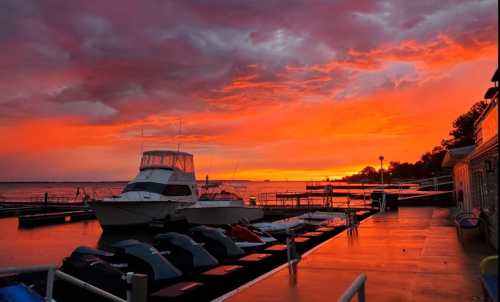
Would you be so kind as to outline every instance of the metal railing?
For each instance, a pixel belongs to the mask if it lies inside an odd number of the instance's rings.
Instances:
[[[133,302],[132,287],[134,273],[128,273],[124,276],[127,283],[127,298],[126,300],[114,295],[88,283],[63,272],[57,269],[57,267],[53,265],[45,265],[43,266],[15,267],[0,268],[0,274],[15,273],[30,273],[47,271],[47,280],[45,296],[44,298],[46,302],[53,302],[53,294],[54,282],[56,277],[67,282],[77,286],[111,301],[116,302]]]
[[[366,301],[365,294],[365,286],[366,280],[367,278],[365,273],[361,273],[353,282],[351,285],[343,294],[337,301],[338,302],[349,302],[357,293],[358,297],[358,302],[364,302]]]

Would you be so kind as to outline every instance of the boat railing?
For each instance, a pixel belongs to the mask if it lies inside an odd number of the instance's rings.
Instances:
[[[0,268],[0,274],[21,273],[47,272],[46,290],[44,300],[47,302],[53,302],[53,296],[54,282],[56,277],[67,282],[82,288],[92,293],[100,296],[108,300],[116,302],[126,302],[145,301],[146,290],[143,285],[143,293],[133,293],[133,288],[141,288],[140,283],[146,284],[147,280],[145,275],[131,273],[127,273],[124,277],[127,283],[127,287],[126,300],[112,294],[106,291],[61,271],[54,265],[36,265],[38,266],[18,267],[12,267]]]
[[[357,293],[358,297],[358,301],[360,302],[364,302],[366,301],[365,296],[365,286],[366,280],[367,278],[365,273],[361,273],[353,282],[350,286],[337,301],[338,302],[349,302]]]
[[[73,198],[66,196],[60,196],[50,195],[46,200],[44,196],[34,196],[30,198],[30,202],[37,203],[38,201],[38,203],[47,201],[48,202],[53,204],[54,203],[58,203],[65,204],[70,203],[75,201],[75,198]]]
[[[323,194],[318,194],[305,191],[301,192],[294,192],[290,191],[282,192],[264,192],[257,194],[256,205],[265,208],[300,208],[315,209],[319,208],[326,209],[334,207],[349,207],[354,206],[371,207],[370,199],[371,197],[364,191],[361,193],[352,193],[348,190],[345,194],[345,198],[340,199],[338,198],[334,199],[333,195]],[[355,195],[360,197],[351,198]]]

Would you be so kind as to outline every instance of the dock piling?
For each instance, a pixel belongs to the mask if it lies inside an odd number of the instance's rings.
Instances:
[[[147,302],[147,275],[141,274],[135,274],[131,272],[128,272],[125,277],[127,282],[127,302]]]

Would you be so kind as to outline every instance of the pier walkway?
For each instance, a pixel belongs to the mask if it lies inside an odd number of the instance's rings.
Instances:
[[[482,257],[497,253],[478,238],[477,230],[468,234],[464,246],[459,243],[454,226],[447,217],[451,214],[447,208],[422,207],[420,208],[401,208],[397,211],[374,215],[361,223],[356,233],[352,235],[345,231],[303,257],[298,265],[295,279],[291,278],[286,267],[246,288],[241,289],[228,298],[227,301],[336,301],[360,273],[366,273],[366,302],[385,301],[482,301],[482,294],[479,278],[479,263]]]

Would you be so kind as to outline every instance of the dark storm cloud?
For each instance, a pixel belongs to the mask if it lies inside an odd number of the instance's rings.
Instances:
[[[413,58],[422,48],[397,48],[398,43],[409,40],[425,45],[437,39],[438,35],[445,36],[464,48],[495,42],[497,28],[492,11],[498,5],[493,1],[186,1],[35,1],[5,0],[0,5],[0,45],[4,52],[0,60],[0,118],[75,116],[91,122],[112,123],[137,120],[152,114],[178,114],[189,112],[240,110],[244,108],[274,102],[315,99],[319,95],[344,97],[367,94],[370,90],[395,87],[385,73],[382,57]],[[363,91],[353,86],[359,77],[368,82]],[[381,68],[380,74],[362,75],[365,68]],[[333,62],[334,67],[316,71],[313,67],[327,66]],[[415,71],[410,68],[401,77],[412,75]]]

